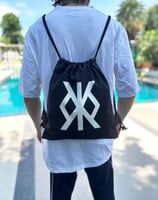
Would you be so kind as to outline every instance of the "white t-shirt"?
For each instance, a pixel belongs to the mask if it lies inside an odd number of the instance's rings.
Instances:
[[[46,15],[46,20],[57,47],[61,56],[69,61],[82,62],[94,57],[99,41],[108,16],[100,12],[91,7],[85,6],[57,6],[56,8]],[[44,102],[47,102],[49,82],[55,66],[59,58],[48,37],[42,22],[41,17],[37,22],[32,25],[28,31],[25,38],[23,62],[20,80],[20,91],[24,97],[32,98],[39,97],[41,89],[43,89],[44,97]],[[113,100],[113,92],[114,82],[119,97],[128,97],[135,96],[138,91],[138,86],[132,57],[126,32],[122,25],[118,22],[112,19],[99,51],[97,58],[97,62],[108,81],[111,92],[111,97]],[[88,167],[99,166],[108,160],[112,153],[113,139],[83,140],[71,140],[49,141],[42,138],[42,146],[44,159],[47,166],[50,171],[55,173],[72,172]]]

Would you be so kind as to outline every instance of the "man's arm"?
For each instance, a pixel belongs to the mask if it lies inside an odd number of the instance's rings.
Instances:
[[[119,98],[118,101],[118,113],[120,116],[122,120],[123,121],[127,115],[131,108],[134,102],[135,97],[133,96],[134,97],[123,98]]]
[[[117,104],[118,111],[117,109],[119,116],[120,116],[122,121],[124,120],[131,108],[134,102],[135,96],[127,98],[119,98],[118,101],[118,106]],[[120,125],[119,123],[116,127],[118,135],[120,134],[120,129],[121,131],[120,126]]]
[[[33,122],[37,132],[37,137],[40,142],[41,140],[41,126],[40,128],[41,120],[41,105],[40,98],[24,98],[24,102],[29,115],[30,115],[31,118]]]

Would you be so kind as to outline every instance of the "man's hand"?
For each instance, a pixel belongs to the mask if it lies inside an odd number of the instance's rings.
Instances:
[[[117,124],[116,128],[117,134],[118,137],[120,134],[121,129],[120,124]]]
[[[41,126],[40,128],[41,120],[41,103],[39,98],[24,98],[25,105],[27,109],[28,113],[30,116],[33,122],[37,132],[37,138],[41,143]]]
[[[41,132],[38,131],[37,134],[37,138],[40,143],[41,141]]]
[[[118,101],[118,116],[122,119],[120,119],[122,122],[119,123],[119,120],[117,125],[116,128],[116,130],[119,137],[119,135],[121,130],[125,130],[128,129],[124,126],[123,122],[124,118],[126,117],[132,106],[134,102],[135,97],[131,97],[127,98],[119,98]]]

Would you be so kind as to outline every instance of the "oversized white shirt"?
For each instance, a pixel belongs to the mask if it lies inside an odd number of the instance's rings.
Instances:
[[[85,6],[57,6],[56,8],[46,15],[46,20],[57,47],[61,56],[67,60],[77,62],[82,62],[94,57],[99,41],[108,16],[100,12],[91,7]],[[24,97],[31,98],[39,97],[40,95],[41,87],[43,90],[45,106],[46,106],[49,84],[54,68],[59,58],[48,37],[42,22],[41,18],[31,26],[28,31],[25,38],[23,61],[19,86],[21,93]],[[111,93],[111,99],[113,99],[113,88],[115,83],[116,90],[119,97],[128,97],[135,96],[138,91],[138,86],[133,61],[126,31],[120,23],[112,19],[99,51],[97,58],[97,62],[105,76],[109,84]],[[112,153],[113,139],[83,140],[71,140],[49,141],[42,138],[42,146],[44,159],[47,166],[50,171],[55,173],[72,172],[88,167],[93,167],[101,165],[108,160]]]

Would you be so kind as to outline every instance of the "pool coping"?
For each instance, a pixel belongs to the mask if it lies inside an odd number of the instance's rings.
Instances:
[[[154,78],[150,77],[137,77],[137,80],[141,82],[149,84],[158,86],[158,78],[152,77]]]
[[[0,70],[0,84],[1,84],[6,80],[10,78],[11,76],[15,74],[15,72],[14,71],[9,69],[4,69],[6,70]]]

